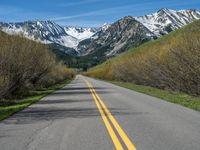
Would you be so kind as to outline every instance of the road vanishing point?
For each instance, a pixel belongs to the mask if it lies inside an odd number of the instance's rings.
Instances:
[[[6,119],[0,123],[0,150],[127,150],[200,150],[200,112],[195,111],[176,104],[172,103],[127,89],[102,81],[86,77],[78,74],[74,80],[63,88],[45,97],[40,101]]]

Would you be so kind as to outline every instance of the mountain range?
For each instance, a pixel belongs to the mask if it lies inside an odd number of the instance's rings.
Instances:
[[[0,29],[5,32],[9,34],[14,34],[21,35],[33,40],[39,41],[46,44],[51,44],[55,46],[58,50],[63,51],[67,54],[75,56],[79,56],[106,57],[110,57],[118,54],[125,51],[131,47],[136,47],[140,45],[145,42],[158,38],[170,32],[180,28],[200,18],[200,12],[194,9],[186,10],[180,10],[178,11],[164,8],[152,14],[136,17],[131,16],[127,16],[111,24],[105,24],[101,27],[97,28],[68,27],[63,27],[59,25],[52,21],[28,21],[16,23],[10,23],[0,22]]]

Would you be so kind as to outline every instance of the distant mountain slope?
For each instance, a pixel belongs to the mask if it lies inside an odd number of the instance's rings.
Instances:
[[[43,43],[48,44],[52,43],[58,45],[66,47],[65,49],[70,48],[71,52],[73,48],[76,52],[76,48],[79,42],[84,39],[87,38],[91,37],[97,30],[96,28],[87,28],[63,27],[60,26],[54,22],[50,21],[25,21],[27,22],[13,23],[5,23],[1,22],[0,25],[1,30],[9,34],[20,34],[30,39],[42,42]]]
[[[139,17],[134,17],[128,16],[123,18],[108,26],[107,30],[101,30],[93,35],[90,40],[82,41],[78,46],[82,55],[93,55],[93,56],[97,55],[101,57],[108,57],[113,56],[127,50],[131,47],[136,47],[145,42],[159,37],[184,26],[190,23],[195,20],[200,19],[200,12],[194,9],[188,10],[183,10],[177,11],[169,9],[164,8],[153,14],[143,16]]]
[[[197,12],[199,11],[193,9],[189,10],[183,10],[177,11],[169,9],[164,8],[155,13],[148,15],[137,17],[134,18],[140,22],[152,32],[157,36],[159,37],[170,32],[180,28],[188,24],[197,19],[200,19],[200,12]]]
[[[124,51],[128,48],[132,46],[138,46],[144,42],[148,41],[154,38],[156,36],[150,31],[142,24],[132,17],[131,16],[127,16],[110,25],[106,30],[101,30],[92,37],[89,45],[85,47],[84,52],[82,50],[83,55],[87,55],[98,52],[98,54],[109,56],[115,55]]]
[[[74,27],[64,27],[66,33],[69,35],[74,37],[80,41],[85,40],[83,39],[87,39],[94,35],[98,30],[98,28],[90,28]]]
[[[25,21],[27,22],[13,23],[0,23],[0,25],[3,31],[8,33],[11,34],[21,34],[25,36],[34,40],[38,40],[43,42],[44,43],[49,43],[54,42],[56,43],[61,42],[62,37],[67,36],[69,37],[69,36],[62,27],[55,23],[50,21]],[[73,41],[73,38],[71,37],[70,36],[71,40]]]

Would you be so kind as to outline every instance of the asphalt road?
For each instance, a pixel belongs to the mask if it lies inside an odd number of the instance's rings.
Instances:
[[[96,80],[78,75],[76,79],[62,89],[51,94],[35,104],[5,120],[0,123],[0,150],[104,150],[121,149],[154,150],[200,150],[200,113],[196,111],[174,104],[149,96],[107,83],[102,81]]]

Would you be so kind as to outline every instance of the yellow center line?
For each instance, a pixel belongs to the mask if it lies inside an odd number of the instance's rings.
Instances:
[[[98,95],[91,84],[90,85],[89,81],[85,80],[85,81],[90,89],[91,92],[92,90],[91,94],[92,92],[92,96],[93,94],[95,98],[101,105],[100,107],[102,106],[107,115],[115,128],[125,144],[129,150],[136,150],[136,148],[129,138],[120,126],[116,119],[114,117],[104,103]]]
[[[114,117],[104,103],[100,98],[95,91],[96,90],[93,90],[99,100],[99,101],[101,104],[105,109],[104,109],[108,116],[111,121],[119,134],[129,150],[136,150],[136,148],[126,134],[120,126]]]
[[[115,146],[116,150],[123,150],[123,148],[120,142],[111,126],[105,114],[98,101],[93,93],[91,88],[89,84],[86,82],[92,95],[98,109],[100,113],[105,125],[110,136]]]

